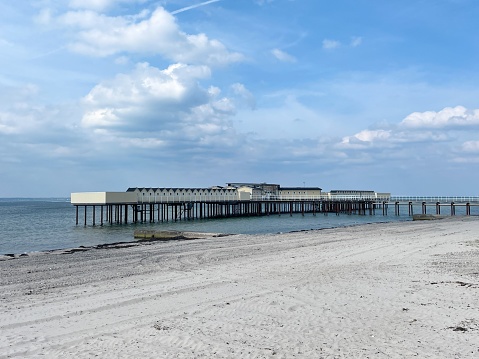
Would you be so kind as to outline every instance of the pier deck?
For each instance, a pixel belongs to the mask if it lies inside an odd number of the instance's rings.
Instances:
[[[465,215],[471,215],[471,207],[479,206],[479,197],[392,197],[387,199],[363,197],[341,196],[334,198],[322,196],[295,196],[297,197],[276,196],[272,198],[256,197],[249,200],[205,200],[198,197],[196,201],[186,200],[186,201],[156,198],[152,201],[144,202],[133,193],[113,192],[97,192],[86,197],[72,194],[72,203],[76,208],[76,225],[80,222],[79,208],[83,207],[83,222],[85,227],[90,218],[92,225],[103,224],[149,223],[214,218],[224,218],[254,216],[287,215],[311,213],[315,215],[319,213],[324,215],[341,213],[348,214],[372,215],[381,214],[387,217],[389,206],[394,206],[396,216],[401,215],[401,208],[407,206],[409,216],[416,214],[429,214],[439,215],[444,214],[456,215],[456,207],[465,207]],[[435,208],[432,214],[430,207]],[[91,207],[91,212],[86,211]],[[419,205],[420,211],[416,210]]]

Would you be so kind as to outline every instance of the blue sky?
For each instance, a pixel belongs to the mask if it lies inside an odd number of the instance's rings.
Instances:
[[[401,195],[478,195],[479,159],[479,3],[475,0],[356,1],[298,0],[222,0],[214,1],[172,0],[39,0],[0,2],[0,197],[68,196],[73,191],[122,191],[130,187],[201,187],[236,182],[269,182],[292,186],[318,186],[327,191],[334,189],[369,189]]]

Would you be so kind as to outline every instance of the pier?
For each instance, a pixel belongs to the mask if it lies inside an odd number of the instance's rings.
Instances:
[[[86,226],[90,216],[92,225],[139,223],[149,223],[201,219],[225,218],[255,216],[286,215],[291,216],[296,213],[304,214],[308,213],[325,215],[345,213],[352,214],[375,214],[376,205],[371,201],[361,201],[353,202],[306,200],[302,199],[285,201],[267,200],[239,201],[215,201],[142,203],[131,204],[123,203],[90,203],[74,204],[76,208],[76,224],[80,224],[80,214],[84,215],[82,223]]]
[[[287,215],[312,213],[315,217],[318,214],[326,215],[330,214],[337,215],[341,214],[376,215],[388,216],[389,207],[394,207],[394,215],[399,216],[404,214],[406,207],[408,216],[419,214],[456,215],[456,208],[463,207],[466,215],[471,215],[471,208],[479,205],[479,197],[394,197],[383,198],[375,196],[333,196],[326,195],[252,196],[245,198],[241,194],[217,190],[201,196],[191,195],[159,196],[143,195],[149,192],[112,192],[72,193],[72,203],[76,208],[76,225],[82,223],[86,226],[90,220],[92,225],[140,223],[148,223],[202,219],[225,218],[254,216]]]

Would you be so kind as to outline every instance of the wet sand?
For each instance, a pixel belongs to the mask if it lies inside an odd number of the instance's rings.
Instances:
[[[432,358],[479,358],[479,218],[462,217],[430,221],[389,223],[269,235],[240,235],[180,241],[146,242],[36,254],[17,258],[0,257],[0,358],[46,357],[51,358],[266,358],[397,358],[411,357]]]

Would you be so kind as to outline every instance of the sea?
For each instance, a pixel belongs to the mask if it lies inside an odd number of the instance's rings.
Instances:
[[[401,212],[399,216],[394,215],[394,206],[390,204],[387,217],[383,215],[381,209],[377,210],[375,215],[319,214],[314,215],[310,213],[303,215],[299,213],[292,216],[288,214],[253,217],[244,217],[213,219],[197,219],[185,221],[156,223],[116,224],[92,225],[91,220],[86,227],[82,224],[76,225],[75,207],[71,204],[69,198],[13,199],[0,199],[0,255],[11,254],[18,254],[51,250],[93,246],[103,244],[134,241],[133,234],[136,229],[189,231],[223,233],[254,234],[276,233],[349,226],[369,223],[401,221],[408,221],[412,220],[408,213],[407,206],[401,206]],[[422,213],[419,206],[414,213]],[[455,215],[462,214],[459,207]]]

